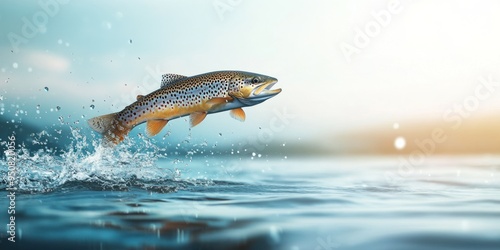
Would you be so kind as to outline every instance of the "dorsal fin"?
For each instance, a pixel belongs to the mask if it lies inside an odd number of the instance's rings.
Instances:
[[[187,78],[186,76],[175,74],[165,74],[163,75],[162,76],[161,87],[159,88],[163,88],[172,84],[181,79],[186,78]]]
[[[142,99],[143,97],[144,99],[144,95],[137,95],[136,100],[138,101]]]

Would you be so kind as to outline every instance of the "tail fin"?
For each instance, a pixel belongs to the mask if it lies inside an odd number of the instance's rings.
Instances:
[[[104,136],[105,142],[112,142],[113,144],[117,144],[124,140],[125,136],[128,134],[131,129],[116,119],[116,113],[113,113],[105,115],[99,116],[88,120],[88,123],[91,128]]]

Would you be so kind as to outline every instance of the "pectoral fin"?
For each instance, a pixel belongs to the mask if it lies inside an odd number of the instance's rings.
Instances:
[[[194,127],[200,123],[204,120],[207,114],[207,112],[198,112],[190,114],[190,119],[191,127]]]
[[[242,122],[245,121],[246,116],[245,113],[242,108],[238,108],[230,110],[230,114],[233,118],[238,120]]]
[[[160,132],[168,122],[168,120],[148,120],[146,126],[146,131],[149,137],[150,136],[154,136]]]
[[[226,104],[228,102],[233,100],[233,98],[229,97],[215,97],[217,98],[213,98],[207,101],[206,104],[209,105],[209,109],[215,108],[216,107],[220,105]]]
[[[231,92],[230,91],[229,96],[235,99],[242,98],[243,96],[244,95],[240,92]]]

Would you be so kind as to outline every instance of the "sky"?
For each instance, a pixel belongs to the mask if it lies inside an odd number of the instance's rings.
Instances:
[[[276,77],[283,92],[265,103],[246,109],[247,121],[243,124],[230,118],[228,114],[214,114],[192,131],[193,137],[216,138],[220,132],[228,133],[234,138],[254,136],[262,131],[271,131],[274,138],[322,140],[327,135],[384,124],[389,127],[421,119],[443,119],[443,114],[465,104],[474,115],[499,113],[500,105],[496,81],[500,81],[500,20],[500,2],[455,0],[431,1],[404,0],[398,1],[338,1],[318,0],[266,1],[262,0],[122,1],[15,1],[7,0],[0,3],[0,94],[5,116],[41,124],[57,123],[60,115],[67,121],[83,121],[91,117],[117,111],[134,101],[136,94],[146,94],[158,88],[161,73],[175,73],[189,76],[217,70],[235,69],[259,73]],[[172,133],[187,134],[188,121],[182,120],[168,125]],[[481,79],[490,79],[489,96],[476,90],[483,84]]]

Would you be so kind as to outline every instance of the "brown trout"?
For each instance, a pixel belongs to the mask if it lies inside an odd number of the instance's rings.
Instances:
[[[153,136],[159,133],[170,120],[189,115],[192,128],[204,120],[207,114],[221,112],[229,110],[232,117],[241,121],[245,121],[245,114],[242,108],[258,104],[280,93],[282,89],[271,89],[278,79],[272,77],[254,73],[239,71],[219,71],[188,77],[175,74],[168,74],[162,75],[161,88],[145,96],[137,95],[137,101],[126,107],[122,111],[89,119],[88,123],[92,129],[103,135],[106,142],[117,144],[122,141],[129,132],[137,125],[146,122],[146,131],[149,136]]]

